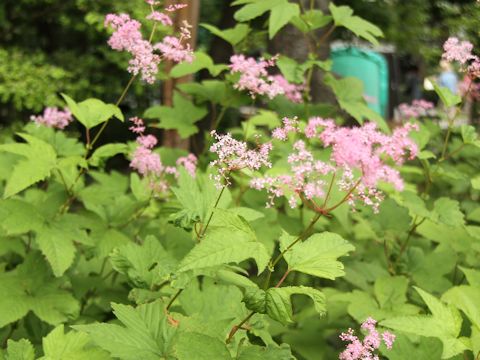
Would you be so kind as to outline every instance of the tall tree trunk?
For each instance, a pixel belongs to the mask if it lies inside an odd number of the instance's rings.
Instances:
[[[193,50],[195,48],[197,39],[197,34],[200,4],[200,0],[186,0],[182,2],[188,6],[179,10],[174,13],[174,28],[177,32],[186,20],[192,26],[191,31],[191,37],[188,41]],[[162,103],[166,106],[172,106],[174,90],[177,84],[189,82],[193,80],[193,75],[188,75],[180,78],[164,80],[162,88]],[[188,149],[189,147],[189,139],[181,139],[177,131],[175,130],[165,130],[163,136],[163,145],[169,147]],[[170,61],[166,63],[165,69],[168,74],[173,66],[174,65]],[[165,6],[168,6],[177,3],[175,0],[165,0]]]

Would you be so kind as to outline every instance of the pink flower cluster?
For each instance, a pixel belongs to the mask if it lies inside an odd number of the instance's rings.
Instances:
[[[138,145],[133,153],[130,166],[143,176],[149,178],[150,182],[150,186],[154,192],[159,193],[167,191],[169,187],[167,179],[167,175],[172,175],[177,178],[179,174],[177,167],[163,165],[159,154],[154,152],[153,149],[157,144],[157,138],[152,134],[144,135],[146,127],[142,119],[135,117],[130,119],[133,124],[129,129],[134,133],[138,135],[136,140]],[[177,166],[183,166],[192,177],[195,177],[197,158],[192,153],[187,156],[177,159]]]
[[[343,333],[339,336],[341,340],[349,343],[344,351],[339,356],[339,360],[379,360],[379,356],[374,352],[381,346],[382,339],[388,350],[392,349],[396,336],[390,332],[386,331],[381,334],[376,330],[376,321],[370,317],[360,326],[364,330],[368,332],[362,341],[355,335],[353,329],[348,329],[347,333]]]
[[[445,60],[452,62],[453,61],[457,61],[463,64],[470,60],[475,59],[475,57],[472,53],[473,48],[473,44],[468,41],[461,41],[455,37],[449,37],[443,46],[444,52],[442,56]]]
[[[105,27],[111,27],[114,31],[108,42],[111,48],[118,51],[126,51],[133,56],[129,63],[128,71],[135,75],[141,74],[143,80],[150,84],[155,81],[158,68],[162,58],[178,62],[189,62],[193,61],[193,53],[188,43],[185,45],[181,42],[190,37],[189,25],[186,23],[182,26],[180,38],[172,36],[167,36],[160,42],[154,45],[149,41],[143,39],[140,22],[131,18],[126,14],[108,14],[105,19]],[[152,10],[147,19],[159,22],[166,26],[171,26],[173,23],[170,17],[163,13]],[[146,1],[152,5],[156,5],[156,1]],[[160,51],[161,56],[154,51]],[[174,5],[178,7],[182,5]]]
[[[281,75],[277,74],[272,76],[272,81],[277,83],[283,89],[285,97],[289,100],[295,103],[301,103],[303,99],[302,98],[302,93],[306,87],[304,85],[300,85],[289,83],[285,77]]]
[[[283,141],[287,140],[289,132],[290,133],[294,133],[299,132],[298,121],[296,117],[292,119],[286,117],[282,119],[283,123],[282,127],[275,128],[272,132],[272,137],[279,140]]]
[[[292,154],[287,158],[290,168],[288,173],[279,175],[256,178],[251,181],[251,187],[258,190],[265,189],[269,195],[267,206],[272,206],[276,197],[287,196],[291,207],[296,207],[298,198],[320,210],[325,210],[326,202],[319,208],[314,199],[326,196],[326,186],[337,178],[336,184],[340,190],[349,194],[346,200],[351,206],[355,206],[355,201],[360,200],[376,212],[383,197],[382,193],[377,189],[378,183],[383,181],[391,184],[398,190],[403,190],[403,182],[398,171],[385,162],[385,158],[389,158],[397,165],[402,165],[406,158],[413,159],[419,150],[413,140],[408,137],[410,131],[417,129],[416,125],[410,124],[396,128],[391,136],[382,133],[377,130],[375,123],[368,123],[360,127],[338,127],[333,120],[315,117],[310,119],[304,130],[305,136],[310,139],[319,139],[325,148],[331,148],[331,156],[327,161],[316,160],[312,152],[308,150],[305,141],[299,140],[293,144]],[[286,140],[288,132],[300,132],[294,120],[284,119],[284,126],[274,130],[272,137],[281,140]]]
[[[398,109],[400,113],[402,118],[406,119],[423,117],[428,115],[430,110],[434,109],[434,104],[428,101],[422,99],[420,100],[413,100],[412,104],[403,103],[399,105]]]
[[[105,26],[113,28],[114,32],[108,41],[111,48],[118,51],[126,51],[133,56],[129,63],[128,71],[135,75],[141,73],[143,80],[150,84],[154,82],[158,70],[158,66],[161,60],[160,56],[153,52],[153,47],[149,41],[143,39],[140,29],[142,25],[136,20],[130,19],[129,15],[125,14],[115,15],[117,14],[108,14],[105,19]]]
[[[301,102],[303,86],[301,85],[290,84],[282,75],[269,76],[267,69],[275,65],[276,57],[266,60],[262,58],[258,61],[253,58],[242,55],[233,55],[230,59],[230,69],[232,74],[239,73],[240,77],[238,81],[234,86],[237,90],[247,90],[253,99],[258,95],[264,95],[272,99],[279,95],[284,95],[290,100],[294,102]]]
[[[461,41],[455,37],[449,37],[443,46],[444,52],[442,58],[450,62],[456,61],[462,66],[462,70],[467,72],[473,77],[480,77],[480,58],[472,53],[473,49],[473,44],[468,41]]]
[[[229,134],[219,135],[215,130],[210,133],[217,141],[210,147],[210,151],[216,154],[218,158],[210,163],[210,165],[218,168],[218,174],[213,176],[215,183],[218,188],[222,187],[222,181],[225,180],[227,185],[231,184],[229,176],[230,172],[244,169],[259,170],[262,166],[271,167],[269,159],[269,154],[272,148],[272,143],[259,144],[257,148],[253,150],[248,148],[247,143],[235,139]]]
[[[33,121],[38,125],[42,125],[53,128],[64,129],[69,123],[73,121],[72,113],[66,108],[62,111],[55,107],[46,107],[43,114],[44,115],[34,116],[33,115],[29,118]]]

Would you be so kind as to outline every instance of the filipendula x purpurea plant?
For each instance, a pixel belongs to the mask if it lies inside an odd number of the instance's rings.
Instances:
[[[361,82],[352,78],[338,79],[330,74],[330,63],[316,58],[316,51],[337,28],[345,28],[375,45],[382,31],[353,14],[349,7],[330,5],[329,15],[303,3],[278,0],[235,1],[237,26],[223,31],[207,23],[201,26],[230,43],[235,51],[229,64],[215,64],[205,52],[193,52],[188,45],[189,25],[185,22],[177,35],[172,30],[173,18],[184,4],[166,6],[150,0],[145,21],[153,22],[153,32],[144,38],[141,22],[125,14],[107,14],[105,24],[111,33],[108,45],[129,55],[128,70],[133,76],[114,105],[93,98],[78,102],[63,94],[65,109],[48,108],[13,138],[4,137],[0,149],[2,199],[0,203],[0,323],[5,359],[342,359],[406,359],[475,358],[480,350],[479,295],[480,291],[479,252],[479,141],[474,126],[456,124],[462,98],[437,86],[436,90],[448,111],[439,110],[443,122],[427,116],[432,106],[424,101],[401,106],[402,124],[392,127],[366,106]],[[215,79],[177,85],[172,106],[154,106],[126,121],[120,107],[134,81],[155,85],[158,77],[179,77],[206,69]],[[251,36],[273,36],[287,24],[296,27],[310,47],[310,56],[303,64],[280,54],[256,59],[238,51],[247,49]],[[185,139],[200,131],[196,124],[207,115],[210,123],[204,137],[206,146],[195,154],[159,147],[152,128],[175,129]],[[450,38],[445,45],[445,60],[457,62],[473,84],[462,93],[466,99],[475,87],[478,63],[470,43]],[[325,81],[336,96],[339,107],[311,104],[310,93],[314,71],[323,71]],[[123,121],[136,138],[132,143],[97,144],[112,118]],[[236,127],[226,128],[225,120],[241,107],[254,104],[258,111]],[[67,134],[74,120],[84,126],[85,145]],[[131,171],[111,168],[110,157],[126,157]],[[250,21],[267,13],[268,31],[252,28]],[[342,126],[346,114],[360,123],[353,126]],[[177,64],[166,74],[162,65],[167,60]]]

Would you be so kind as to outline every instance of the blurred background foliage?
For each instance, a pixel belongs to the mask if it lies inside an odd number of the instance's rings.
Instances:
[[[16,120],[26,120],[31,113],[38,113],[45,106],[62,105],[58,92],[67,92],[75,98],[99,97],[111,102],[117,95],[118,91],[129,79],[129,75],[125,70],[126,54],[113,51],[106,45],[107,33],[102,24],[105,14],[113,12],[127,12],[138,18],[144,18],[146,9],[142,0],[128,1],[100,0],[2,0],[0,7],[0,123],[10,123]],[[357,14],[378,25],[385,33],[385,43],[394,45],[398,54],[421,69],[424,75],[435,72],[443,41],[451,34],[462,34],[478,47],[478,32],[476,21],[480,16],[480,9],[474,0],[452,0],[448,1],[426,0],[340,0],[335,3],[350,5]],[[228,27],[231,20],[230,0],[201,0],[200,23],[207,22],[221,28]],[[129,99],[137,106],[145,107],[159,101],[161,86],[157,83],[151,87],[138,83]],[[198,32],[199,47],[207,50],[214,59],[222,59],[222,47],[230,46],[222,41],[215,41],[207,30],[200,28]],[[259,46],[268,46],[261,42],[267,40],[260,37]],[[469,14],[468,20],[461,15],[465,13]],[[340,32],[336,32],[337,37],[345,36]],[[146,32],[150,24],[145,24]],[[232,50],[228,49],[223,54]]]

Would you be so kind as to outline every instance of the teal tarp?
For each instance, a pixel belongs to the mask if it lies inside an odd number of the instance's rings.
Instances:
[[[360,79],[364,85],[364,95],[369,107],[386,118],[388,106],[389,82],[388,63],[383,55],[379,53],[370,50],[366,50],[354,47],[347,47],[332,50],[331,57],[333,64],[332,71],[342,77],[354,77]]]

